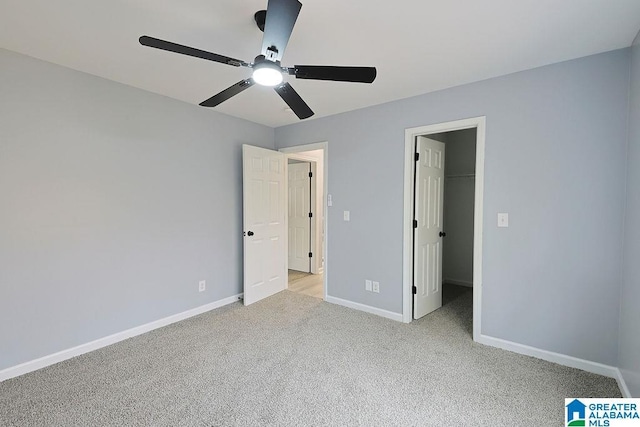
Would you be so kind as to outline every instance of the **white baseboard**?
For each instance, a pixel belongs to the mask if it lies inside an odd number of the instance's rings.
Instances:
[[[623,375],[619,368],[616,368],[616,379],[619,387],[624,398],[633,398],[627,385]]]
[[[618,368],[611,366],[574,357],[537,348],[481,334],[477,342],[486,345],[537,358],[569,367],[578,369],[616,379],[621,378]]]
[[[46,367],[51,365],[107,346],[124,340],[186,319],[203,313],[235,302],[242,298],[244,294],[239,294],[198,307],[139,326],[120,332],[71,348],[64,350],[8,368],[0,370],[0,382],[12,378]]]
[[[327,296],[325,301],[331,303],[358,310],[393,320],[401,322],[403,321],[402,313],[396,313],[374,307],[330,296]]]
[[[459,280],[447,278],[443,279],[443,284],[450,284],[468,287],[473,287],[473,282],[466,281],[462,280]]]

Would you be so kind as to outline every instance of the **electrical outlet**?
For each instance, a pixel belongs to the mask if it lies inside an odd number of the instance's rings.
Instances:
[[[199,292],[202,292],[206,290],[206,282],[205,280],[201,280],[200,282],[199,280]]]
[[[372,281],[367,279],[366,281],[365,279],[365,290],[368,291],[372,291]]]
[[[379,282],[375,281],[373,281],[372,284],[372,289],[374,293],[378,293],[380,292],[379,285],[380,285]]]

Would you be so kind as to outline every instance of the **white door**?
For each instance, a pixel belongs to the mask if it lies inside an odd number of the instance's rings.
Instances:
[[[243,218],[244,240],[244,304],[248,305],[274,294],[285,289],[287,280],[285,245],[286,232],[285,225],[285,157],[283,153],[247,145],[243,145]]]
[[[307,162],[288,164],[288,252],[288,265],[289,269],[306,272],[310,272],[310,259],[309,255],[311,246],[310,234],[311,228],[311,219],[309,215],[311,211],[311,178],[309,174],[311,170],[311,164]]]
[[[442,242],[444,165],[445,147],[444,143],[420,136],[416,140],[416,149],[419,156],[416,162],[415,191],[415,217],[417,224],[414,234],[414,318],[418,319],[442,306]]]

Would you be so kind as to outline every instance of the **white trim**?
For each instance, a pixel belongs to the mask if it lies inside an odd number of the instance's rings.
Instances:
[[[307,151],[303,152],[301,153],[303,154],[293,153],[286,153],[288,159],[292,159],[305,162],[311,162],[315,163],[318,159],[315,156],[305,155],[304,154]]]
[[[232,296],[192,309],[154,321],[123,331],[71,348],[64,350],[5,369],[0,371],[0,382],[43,368],[110,345],[189,318],[221,307],[236,302],[243,297],[243,293]]]
[[[490,346],[533,357],[555,363],[565,366],[578,369],[612,378],[618,379],[620,375],[618,368],[612,366],[586,360],[525,345],[481,334],[476,341],[481,344]]]
[[[443,280],[443,284],[450,284],[467,287],[473,287],[473,282],[471,282],[463,280],[459,280],[447,278],[446,278],[444,279]]]
[[[414,142],[416,135],[408,129],[405,132],[405,153],[404,180],[403,245],[403,286],[402,290],[403,300],[403,323],[410,323],[412,319],[412,312],[413,296],[411,290],[413,282],[412,273],[413,239],[413,216],[414,170],[415,166],[414,153]]]
[[[315,274],[319,274],[319,264],[321,264],[322,256],[318,248],[318,241],[322,236],[322,232],[320,229],[320,217],[318,207],[317,187],[318,183],[317,174],[317,161],[311,161],[310,164],[311,173],[312,175],[310,179],[310,207],[312,215],[309,233],[310,234],[309,239],[312,255],[310,265],[310,273]]]
[[[623,397],[626,398],[633,398],[627,385],[623,375],[619,368],[616,368],[616,374],[615,378],[619,387]]]
[[[477,119],[476,152],[476,157],[474,215],[474,247],[473,258],[474,262],[473,269],[473,336],[475,341],[481,334],[482,287],[483,283],[482,277],[483,247],[483,204],[484,198],[485,154],[486,120],[485,116]]]
[[[328,253],[329,231],[328,226],[328,209],[326,201],[327,201],[328,189],[328,142],[320,142],[296,146],[280,148],[278,151],[289,154],[318,150],[323,150],[323,194],[324,224],[324,245],[323,254],[324,264],[322,273],[323,275],[323,296],[325,301],[329,298],[328,293],[329,289],[328,280],[329,273],[328,264],[329,260]],[[284,245],[287,247],[287,258],[288,256],[288,238]]]
[[[319,142],[294,146],[284,147],[277,150],[284,153],[295,153],[325,149],[325,151],[328,147],[328,141]]]
[[[365,312],[379,316],[396,321],[401,322],[403,321],[403,317],[401,313],[392,312],[375,307],[331,296],[327,296],[324,301],[338,305]]]
[[[412,264],[413,244],[412,240],[413,224],[413,171],[415,166],[414,155],[414,140],[418,136],[473,128],[477,128],[476,143],[476,167],[474,213],[474,235],[473,298],[473,341],[478,341],[481,332],[482,266],[483,205],[484,187],[484,163],[486,118],[482,116],[472,118],[406,129],[405,134],[404,201],[403,243],[403,322],[408,323],[412,321]]]

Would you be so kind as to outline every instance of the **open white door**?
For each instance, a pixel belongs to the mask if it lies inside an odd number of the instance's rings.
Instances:
[[[311,263],[309,255],[311,251],[311,198],[311,164],[307,162],[288,164],[288,203],[289,207],[288,216],[288,252],[288,268],[294,270],[310,273],[310,265]]]
[[[443,196],[445,143],[423,137],[418,135],[416,143],[417,160],[415,174],[415,218],[417,222],[414,237],[414,318],[418,319],[442,306],[442,278]]]
[[[285,244],[286,235],[285,222],[285,157],[283,153],[243,144],[243,218],[244,240],[244,304],[248,305],[286,289],[287,279]]]

